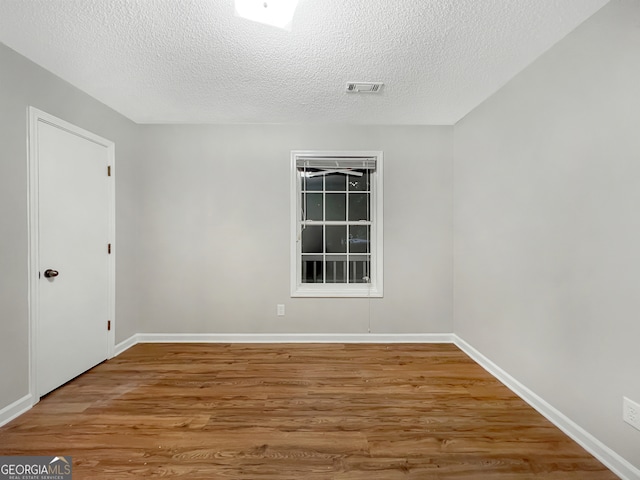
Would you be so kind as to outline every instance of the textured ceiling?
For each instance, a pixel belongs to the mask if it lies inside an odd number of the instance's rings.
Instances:
[[[597,0],[300,0],[290,32],[234,17],[233,0],[0,0],[0,41],[138,123],[320,123],[373,124],[453,124],[507,82],[532,61],[609,1]],[[380,81],[386,83],[381,94],[351,94],[344,92],[347,81]]]

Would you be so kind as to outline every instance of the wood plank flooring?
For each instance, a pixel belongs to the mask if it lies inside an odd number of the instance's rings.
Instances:
[[[397,345],[309,344],[271,345],[169,344],[141,344],[102,364],[50,394],[27,413],[0,429],[0,455],[71,455],[75,480],[162,478],[211,479],[397,480],[426,479],[520,480],[524,479],[605,480],[618,478],[454,346],[447,344]]]

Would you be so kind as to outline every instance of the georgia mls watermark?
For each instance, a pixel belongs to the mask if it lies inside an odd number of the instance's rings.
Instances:
[[[59,456],[0,456],[0,480],[72,480],[72,460],[70,456],[63,457]]]

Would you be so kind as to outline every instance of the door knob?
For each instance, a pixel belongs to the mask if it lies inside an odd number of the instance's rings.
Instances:
[[[50,278],[57,277],[59,274],[59,272],[55,270],[49,269],[47,269],[44,273],[45,278]]]

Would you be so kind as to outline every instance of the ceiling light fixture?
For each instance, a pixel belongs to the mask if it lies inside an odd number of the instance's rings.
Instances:
[[[292,19],[298,2],[298,0],[235,0],[235,15],[253,21],[273,26],[290,31]]]

